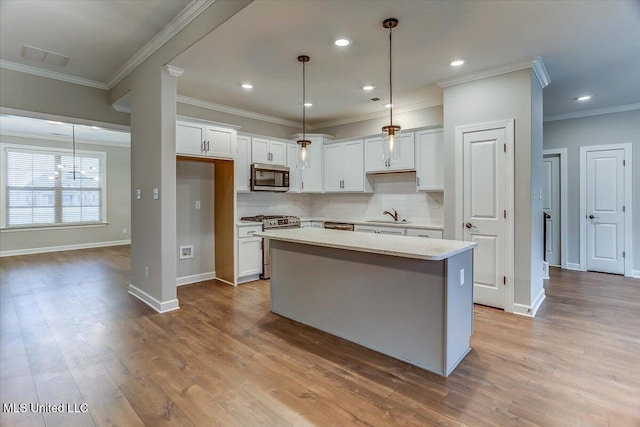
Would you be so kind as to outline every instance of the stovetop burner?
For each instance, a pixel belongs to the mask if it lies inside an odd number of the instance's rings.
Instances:
[[[296,216],[278,215],[258,215],[254,216],[249,216],[241,217],[241,220],[246,221],[254,221],[263,223],[263,229],[284,228],[293,228],[300,227],[300,218]]]

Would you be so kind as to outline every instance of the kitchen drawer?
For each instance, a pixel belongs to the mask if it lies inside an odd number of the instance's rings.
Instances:
[[[249,226],[244,226],[238,227],[238,238],[243,238],[252,237],[254,233],[256,233],[262,231],[262,225],[253,225]]]
[[[409,236],[421,237],[439,239],[443,239],[443,231],[441,230],[428,229],[406,228],[406,235]]]

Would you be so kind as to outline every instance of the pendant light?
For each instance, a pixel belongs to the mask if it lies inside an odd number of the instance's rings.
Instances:
[[[400,141],[401,127],[393,124],[393,98],[392,75],[392,31],[398,24],[398,20],[394,18],[388,18],[383,21],[383,27],[389,30],[389,100],[390,118],[389,125],[382,127],[383,151],[383,159],[386,163],[391,160],[400,160],[401,156],[400,149]]]
[[[309,161],[307,155],[307,146],[311,144],[311,141],[306,139],[306,85],[305,64],[310,61],[310,57],[306,55],[301,55],[296,59],[302,63],[303,89],[302,108],[303,114],[303,118],[302,122],[303,128],[302,139],[297,141],[300,146],[300,157],[298,162],[297,167],[301,169],[310,168]]]

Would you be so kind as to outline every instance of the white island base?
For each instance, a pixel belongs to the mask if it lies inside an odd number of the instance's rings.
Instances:
[[[457,242],[461,248],[434,256],[416,254],[421,258],[384,254],[369,245],[359,250],[358,245],[342,241],[349,235],[360,234],[339,231],[303,229],[290,233],[286,230],[260,233],[265,237],[271,238],[271,310],[275,313],[316,328],[443,376],[448,376],[471,349],[470,341],[473,325],[473,243]],[[402,239],[419,239],[423,245],[432,239],[375,235],[367,238],[382,238],[393,247],[403,243]],[[326,246],[326,232],[343,234],[328,237],[340,237],[340,248]],[[320,242],[314,241],[313,237],[320,237]]]

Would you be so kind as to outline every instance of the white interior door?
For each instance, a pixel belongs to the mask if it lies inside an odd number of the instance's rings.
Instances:
[[[624,169],[623,165],[624,149],[613,149],[611,150],[587,151],[586,156],[586,254],[587,270],[620,274],[624,274],[624,262],[623,253],[625,245],[624,198]]]
[[[505,249],[505,234],[506,190],[506,153],[504,148],[506,143],[505,128],[463,133],[463,143],[464,227],[464,240],[477,242],[478,246],[474,250],[474,303],[505,309],[506,256]]]
[[[560,167],[559,156],[545,156],[543,160],[544,187],[543,196],[543,211],[550,216],[545,220],[546,236],[546,244],[545,248],[546,260],[551,266],[560,266],[560,188]]]

